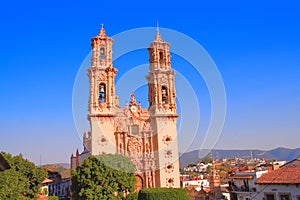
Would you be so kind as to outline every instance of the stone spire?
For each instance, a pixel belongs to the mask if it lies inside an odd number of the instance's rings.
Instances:
[[[135,95],[133,92],[131,95],[130,108],[132,106],[136,106],[137,105],[136,102]]]
[[[163,41],[159,32],[159,24],[157,20],[156,34],[155,41],[163,42]]]
[[[105,32],[104,25],[105,24],[101,24],[101,28],[99,33],[98,36],[102,39],[108,38],[107,37],[107,36]]]

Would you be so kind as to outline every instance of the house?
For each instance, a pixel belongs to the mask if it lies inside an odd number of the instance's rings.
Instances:
[[[257,195],[257,199],[272,200],[300,200],[300,157],[289,162],[282,166],[278,169],[263,175],[259,178],[256,181],[258,193]]]
[[[48,196],[49,194],[48,185],[53,182],[53,180],[46,178],[45,178],[42,183],[42,186],[40,190],[42,191],[40,191],[41,195]]]
[[[48,173],[48,179],[44,180],[45,182],[45,186],[43,187],[47,186],[48,195],[51,196],[59,196],[57,197],[61,200],[66,200],[70,199],[70,192],[71,178],[69,177],[63,178],[59,172],[48,168],[44,168]]]
[[[180,181],[181,183],[181,187],[185,187],[184,188],[190,185],[197,186],[200,188],[200,186],[207,187],[209,187],[209,183],[208,179],[204,179],[202,174],[198,177],[188,177],[190,176],[183,178],[182,177]]]
[[[247,200],[254,199],[257,195],[257,189],[255,183],[257,179],[263,175],[263,174],[268,173],[269,170],[264,169],[262,170],[240,171],[236,171],[235,174],[228,178],[231,180],[229,184],[230,195],[230,199],[235,200]]]

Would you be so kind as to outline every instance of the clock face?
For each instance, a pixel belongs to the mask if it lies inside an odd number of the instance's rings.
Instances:
[[[136,112],[137,109],[136,106],[131,106],[130,110],[133,112]]]

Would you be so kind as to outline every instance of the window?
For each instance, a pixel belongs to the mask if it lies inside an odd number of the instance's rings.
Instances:
[[[275,194],[265,194],[265,199],[268,200],[275,200]]]
[[[280,195],[280,200],[291,200],[291,194],[289,193],[282,193],[278,194]]]
[[[163,62],[164,58],[163,60],[163,52],[161,50],[159,53],[159,61],[162,62]]]
[[[104,59],[104,54],[105,50],[102,46],[102,48],[100,48],[100,59]]]
[[[167,104],[168,102],[168,97],[167,88],[164,86],[162,86],[162,102]]]
[[[138,135],[139,131],[139,126],[137,125],[131,125],[130,129],[130,133],[133,135]]]
[[[99,96],[98,99],[99,97],[98,101],[101,103],[105,102],[105,84],[101,83],[100,85],[99,83]]]

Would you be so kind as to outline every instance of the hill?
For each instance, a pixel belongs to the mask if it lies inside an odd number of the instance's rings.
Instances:
[[[237,157],[246,159],[250,159],[251,157],[256,158],[262,158],[278,160],[284,160],[289,161],[294,159],[300,156],[300,148],[293,149],[283,148],[275,148],[277,149],[267,150],[268,151],[260,150],[227,150],[215,149],[210,152],[212,153],[214,158],[233,158]],[[194,163],[202,159],[198,157],[199,151],[197,150],[189,152],[188,152],[181,154],[179,159],[180,165],[180,167],[184,167],[191,163]]]
[[[71,176],[71,170],[68,168],[66,168],[58,164],[48,164],[40,166],[43,168],[46,168],[54,170],[59,172],[62,176],[62,178],[67,178]]]

